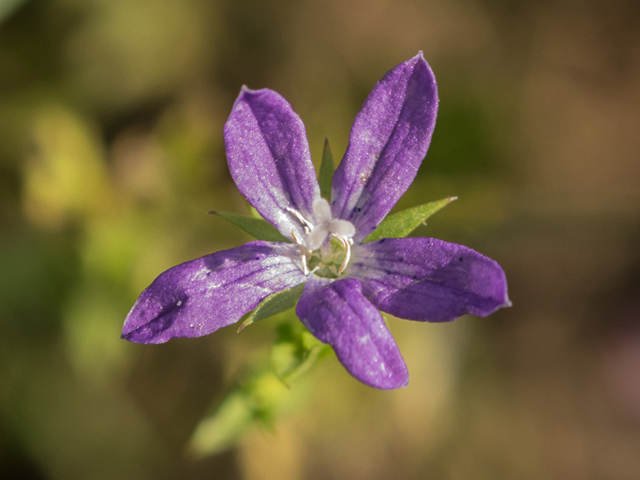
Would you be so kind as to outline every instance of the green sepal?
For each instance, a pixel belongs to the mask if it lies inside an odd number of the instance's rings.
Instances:
[[[249,204],[248,205],[248,209],[249,207],[251,217],[254,218],[259,219],[263,219],[263,218],[256,208]]]
[[[208,213],[221,216],[247,233],[259,240],[275,242],[289,242],[289,240],[282,235],[278,231],[275,227],[265,220],[260,218],[248,217],[227,212],[211,211]]]
[[[380,225],[370,234],[365,239],[363,243],[369,242],[383,238],[403,238],[407,236],[414,230],[428,219],[432,215],[453,201],[458,197],[449,197],[443,199],[407,209],[386,217]]]
[[[320,188],[321,196],[329,201],[331,200],[331,188],[332,180],[335,168],[333,155],[327,137],[325,139],[321,163],[318,178]]]
[[[295,287],[271,294],[264,299],[243,321],[238,329],[238,333],[244,328],[256,321],[265,319],[294,307],[297,303],[303,292],[304,284],[301,284]]]

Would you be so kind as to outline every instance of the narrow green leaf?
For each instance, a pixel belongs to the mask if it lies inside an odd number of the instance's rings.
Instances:
[[[209,213],[221,216],[247,233],[259,240],[278,242],[289,242],[289,240],[282,236],[275,227],[265,220],[257,218],[247,217],[227,212],[211,211]]]
[[[252,218],[260,219],[264,219],[263,218],[257,210],[256,208],[249,204],[248,205],[250,212],[250,214]]]
[[[249,325],[256,321],[262,320],[287,310],[295,306],[303,292],[304,283],[295,287],[271,294],[262,301],[245,319],[239,327],[238,332]]]
[[[458,197],[449,197],[443,199],[418,206],[407,209],[389,216],[364,240],[364,243],[376,240],[382,238],[402,238],[407,236],[416,228],[427,220],[432,215],[453,201]]]
[[[321,164],[318,179],[321,192],[321,196],[331,202],[331,184],[335,168],[333,155],[327,138],[325,138]]]

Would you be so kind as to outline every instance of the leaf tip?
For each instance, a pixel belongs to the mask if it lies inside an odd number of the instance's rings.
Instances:
[[[252,318],[251,321],[246,321],[246,320],[239,326],[237,332],[235,333],[240,333],[244,328],[252,324],[253,322]]]

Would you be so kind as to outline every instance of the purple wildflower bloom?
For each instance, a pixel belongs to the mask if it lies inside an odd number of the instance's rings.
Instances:
[[[352,127],[348,148],[333,177],[331,203],[320,197],[320,191],[311,159],[304,125],[289,103],[275,91],[242,89],[223,131],[231,176],[249,203],[291,243],[256,241],[178,265],[161,274],[140,296],[128,315],[123,328],[122,338],[138,343],[163,343],[174,337],[199,337],[236,322],[269,295],[304,283],[304,290],[295,310],[299,318],[316,338],[331,345],[347,371],[364,384],[383,389],[397,388],[408,384],[408,371],[401,354],[379,311],[406,319],[437,322],[450,321],[466,313],[484,317],[509,304],[504,272],[496,262],[464,246],[427,238],[389,238],[361,243],[380,223],[411,184],[430,144],[438,107],[437,87],[434,75],[421,53],[389,71],[370,93]]]

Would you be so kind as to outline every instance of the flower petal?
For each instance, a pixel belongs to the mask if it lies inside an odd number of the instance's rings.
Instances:
[[[343,159],[335,173],[332,185],[332,209],[334,217],[352,221],[357,231],[354,241],[359,242],[374,230],[396,203],[412,182],[427,151],[435,125],[438,103],[436,80],[429,66],[420,53],[389,71],[370,93],[352,126],[348,148]]]
[[[296,313],[303,323],[316,338],[331,345],[340,361],[350,374],[360,381],[372,387],[383,389],[392,389],[408,385],[408,371],[400,352],[379,311],[363,296],[360,281],[350,278],[330,282],[313,276],[305,285],[305,289],[296,309]]]
[[[274,225],[289,240],[293,229],[299,238],[304,238],[301,222],[287,208],[294,209],[309,220],[313,219],[312,201],[320,196],[315,171],[311,159],[304,125],[289,103],[277,93],[268,89],[254,91],[243,87],[224,128],[224,137],[230,172],[239,190],[264,218]]]
[[[387,238],[354,247],[353,260],[346,273],[362,281],[364,295],[379,309],[401,318],[415,320],[439,322],[452,320],[465,314],[471,314],[483,317],[511,304],[508,298],[505,274],[501,267],[494,261],[465,246],[428,238],[411,238],[393,239]]]
[[[140,296],[127,316],[123,328],[122,337],[130,341],[140,343],[163,343],[174,337],[197,337],[206,335],[237,321],[246,313],[252,310],[265,298],[272,293],[296,286],[306,280],[299,267],[298,247],[294,245],[256,241],[230,250],[222,251],[178,265],[162,273]]]

